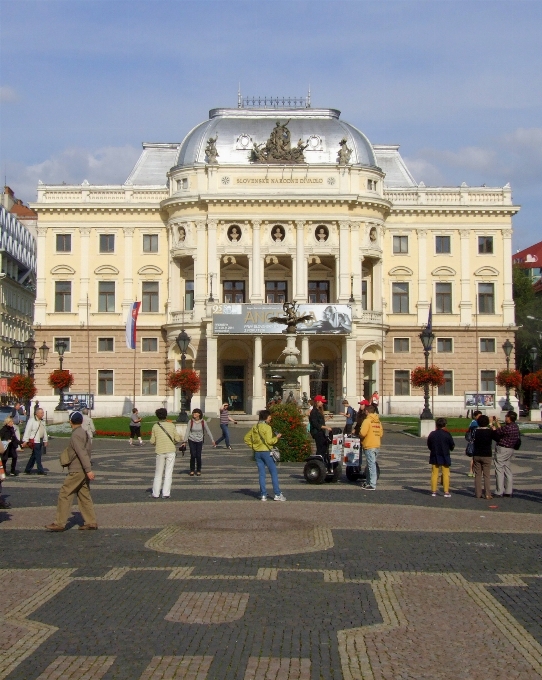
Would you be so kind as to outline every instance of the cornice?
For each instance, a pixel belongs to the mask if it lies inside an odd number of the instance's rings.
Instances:
[[[354,204],[363,207],[374,208],[388,212],[392,205],[390,201],[377,197],[366,197],[355,194],[331,195],[291,195],[287,196],[281,195],[264,195],[237,194],[233,195],[201,195],[197,197],[182,197],[174,196],[162,201],[160,205],[163,210],[180,206],[189,206],[206,204],[211,205],[222,205],[226,204],[233,205],[261,204],[276,205],[318,205],[316,206],[343,204],[350,207]]]
[[[520,210],[520,206],[493,206],[489,207],[469,206],[425,206],[421,205],[413,206],[391,206],[390,216],[405,215],[427,215],[446,214],[455,215],[459,214],[480,215],[508,215],[513,216]]]
[[[155,204],[150,206],[136,206],[102,205],[90,205],[36,205],[35,209],[38,214],[107,214],[113,213],[118,214],[153,213],[160,214],[162,210],[159,204]]]

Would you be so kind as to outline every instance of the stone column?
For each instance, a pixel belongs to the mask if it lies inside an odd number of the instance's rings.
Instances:
[[[194,314],[195,318],[203,318],[205,313],[205,307],[207,287],[207,252],[205,226],[205,220],[198,220],[195,222],[196,230],[196,254],[193,255],[194,261]]]
[[[459,232],[460,238],[460,281],[461,297],[459,305],[460,309],[460,326],[470,326],[472,322],[471,278],[470,265],[470,231],[466,229]]]
[[[301,335],[301,364],[307,364],[310,362],[309,345],[309,337],[305,335]],[[310,376],[300,376],[301,394],[305,391],[310,398]]]
[[[343,304],[347,303],[350,293],[350,277],[351,273],[350,258],[350,246],[349,242],[350,230],[350,223],[347,221],[341,221],[339,224],[339,252],[338,291],[338,301]]]
[[[217,337],[207,336],[206,342],[207,344],[207,358],[206,365],[207,377],[205,401],[204,405],[205,413],[209,415],[217,415],[219,412],[219,397],[217,393],[218,367],[218,356]]]
[[[263,371],[260,366],[262,362],[262,336],[255,336],[254,339],[253,362],[253,383],[251,405],[251,413],[255,414],[259,411],[265,408],[265,394],[263,391]]]
[[[357,383],[357,350],[355,337],[346,337],[344,342],[343,359],[343,373],[344,377],[342,386],[346,388],[346,398],[353,407],[357,410],[357,391],[356,387]],[[360,395],[363,391],[363,385],[360,388]]]
[[[363,261],[364,259],[363,255],[360,255],[360,240],[359,236],[362,223],[357,221],[351,223],[351,256],[353,281],[351,285],[355,302],[352,304],[352,313],[354,317],[359,317],[362,311],[361,302],[361,288]]]
[[[47,274],[46,269],[46,245],[47,227],[41,226],[37,226],[36,230],[37,234],[36,244],[37,244],[37,283],[36,298],[34,308],[34,322],[44,325],[46,321],[47,296],[46,287]],[[53,302],[51,309],[54,310],[54,289],[53,287],[51,298]],[[51,283],[54,287],[54,282]]]
[[[507,229],[502,232],[503,236],[503,325],[513,325],[515,322],[515,307],[513,298],[512,267],[512,230]]]
[[[140,294],[137,290],[134,295],[133,284],[133,243],[134,227],[123,227],[124,239],[124,265],[123,288],[123,298],[122,302],[123,318],[124,323],[127,317],[128,311],[130,306]]]
[[[418,243],[418,279],[417,322],[419,326],[427,323],[429,308],[429,301],[427,293],[427,232],[423,229],[417,229]],[[409,301],[409,305],[412,306],[412,301]]]
[[[252,220],[252,269],[250,281],[251,286],[250,297],[250,301],[253,303],[263,303],[263,296],[261,282],[263,268],[261,258],[261,221],[257,220]]]
[[[208,291],[207,297],[210,297],[211,283],[211,275],[213,279],[212,288],[213,297],[216,302],[220,301],[219,263],[217,259],[217,220],[209,220],[207,223],[207,253]]]
[[[371,306],[373,310],[383,312],[383,263],[381,258],[380,260],[376,261],[372,269],[372,301]]]
[[[296,285],[295,298],[298,302],[307,303],[307,260],[305,252],[305,221],[296,221],[296,252],[295,256],[296,272]]]
[[[86,326],[87,322],[87,304],[90,304],[89,292],[89,264],[90,242],[90,235],[91,231],[90,227],[79,227],[80,245],[80,292],[78,305],[79,323]],[[116,290],[116,298],[118,293]]]

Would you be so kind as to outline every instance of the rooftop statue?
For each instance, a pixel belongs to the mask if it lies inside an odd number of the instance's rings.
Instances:
[[[218,134],[214,138],[212,137],[208,139],[206,147],[205,152],[207,159],[208,164],[217,164],[218,152],[216,147],[216,143],[218,138]]]
[[[340,142],[340,148],[338,154],[337,160],[339,165],[347,165],[350,161],[351,156],[353,151],[347,146],[347,139],[343,138]]]
[[[249,158],[252,163],[279,164],[305,163],[304,152],[308,145],[308,141],[305,145],[301,139],[298,142],[296,147],[291,148],[290,130],[287,127],[290,121],[283,124],[277,121],[271,133],[269,138],[265,144],[258,144],[254,143]]]
[[[304,323],[312,318],[310,315],[299,316],[299,304],[288,302],[284,302],[283,307],[285,317],[271,317],[269,321],[285,325],[287,327],[285,331],[288,334],[297,334],[297,325]]]

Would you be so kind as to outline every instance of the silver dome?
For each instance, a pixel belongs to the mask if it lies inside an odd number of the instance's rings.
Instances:
[[[267,141],[276,121],[288,122],[293,147],[299,139],[310,143],[304,154],[307,164],[336,164],[340,141],[346,137],[348,146],[352,151],[350,163],[354,165],[377,166],[375,155],[371,144],[364,134],[351,125],[339,119],[340,111],[333,109],[267,109],[240,108],[236,109],[212,109],[209,113],[209,120],[198,125],[190,131],[181,144],[176,166],[189,166],[206,163],[205,150],[208,138],[217,137],[218,164],[253,165],[248,159],[254,143],[263,144]]]

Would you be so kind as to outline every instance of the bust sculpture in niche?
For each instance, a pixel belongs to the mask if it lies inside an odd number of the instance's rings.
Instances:
[[[233,242],[237,242],[239,241],[241,237],[241,233],[240,229],[236,225],[232,225],[229,229],[228,232],[228,236],[229,240]]]
[[[370,231],[369,236],[371,242],[376,242],[377,238],[377,231],[375,227],[372,227]]]
[[[328,237],[329,236],[328,231],[324,226],[321,226],[317,228],[316,232],[316,236],[319,242],[323,242],[327,241]]]
[[[179,242],[184,242],[186,238],[186,232],[184,228],[182,226],[178,228],[178,238]]]
[[[272,236],[275,242],[280,242],[284,240],[285,234],[284,229],[279,225],[277,225],[274,229],[272,233]]]

